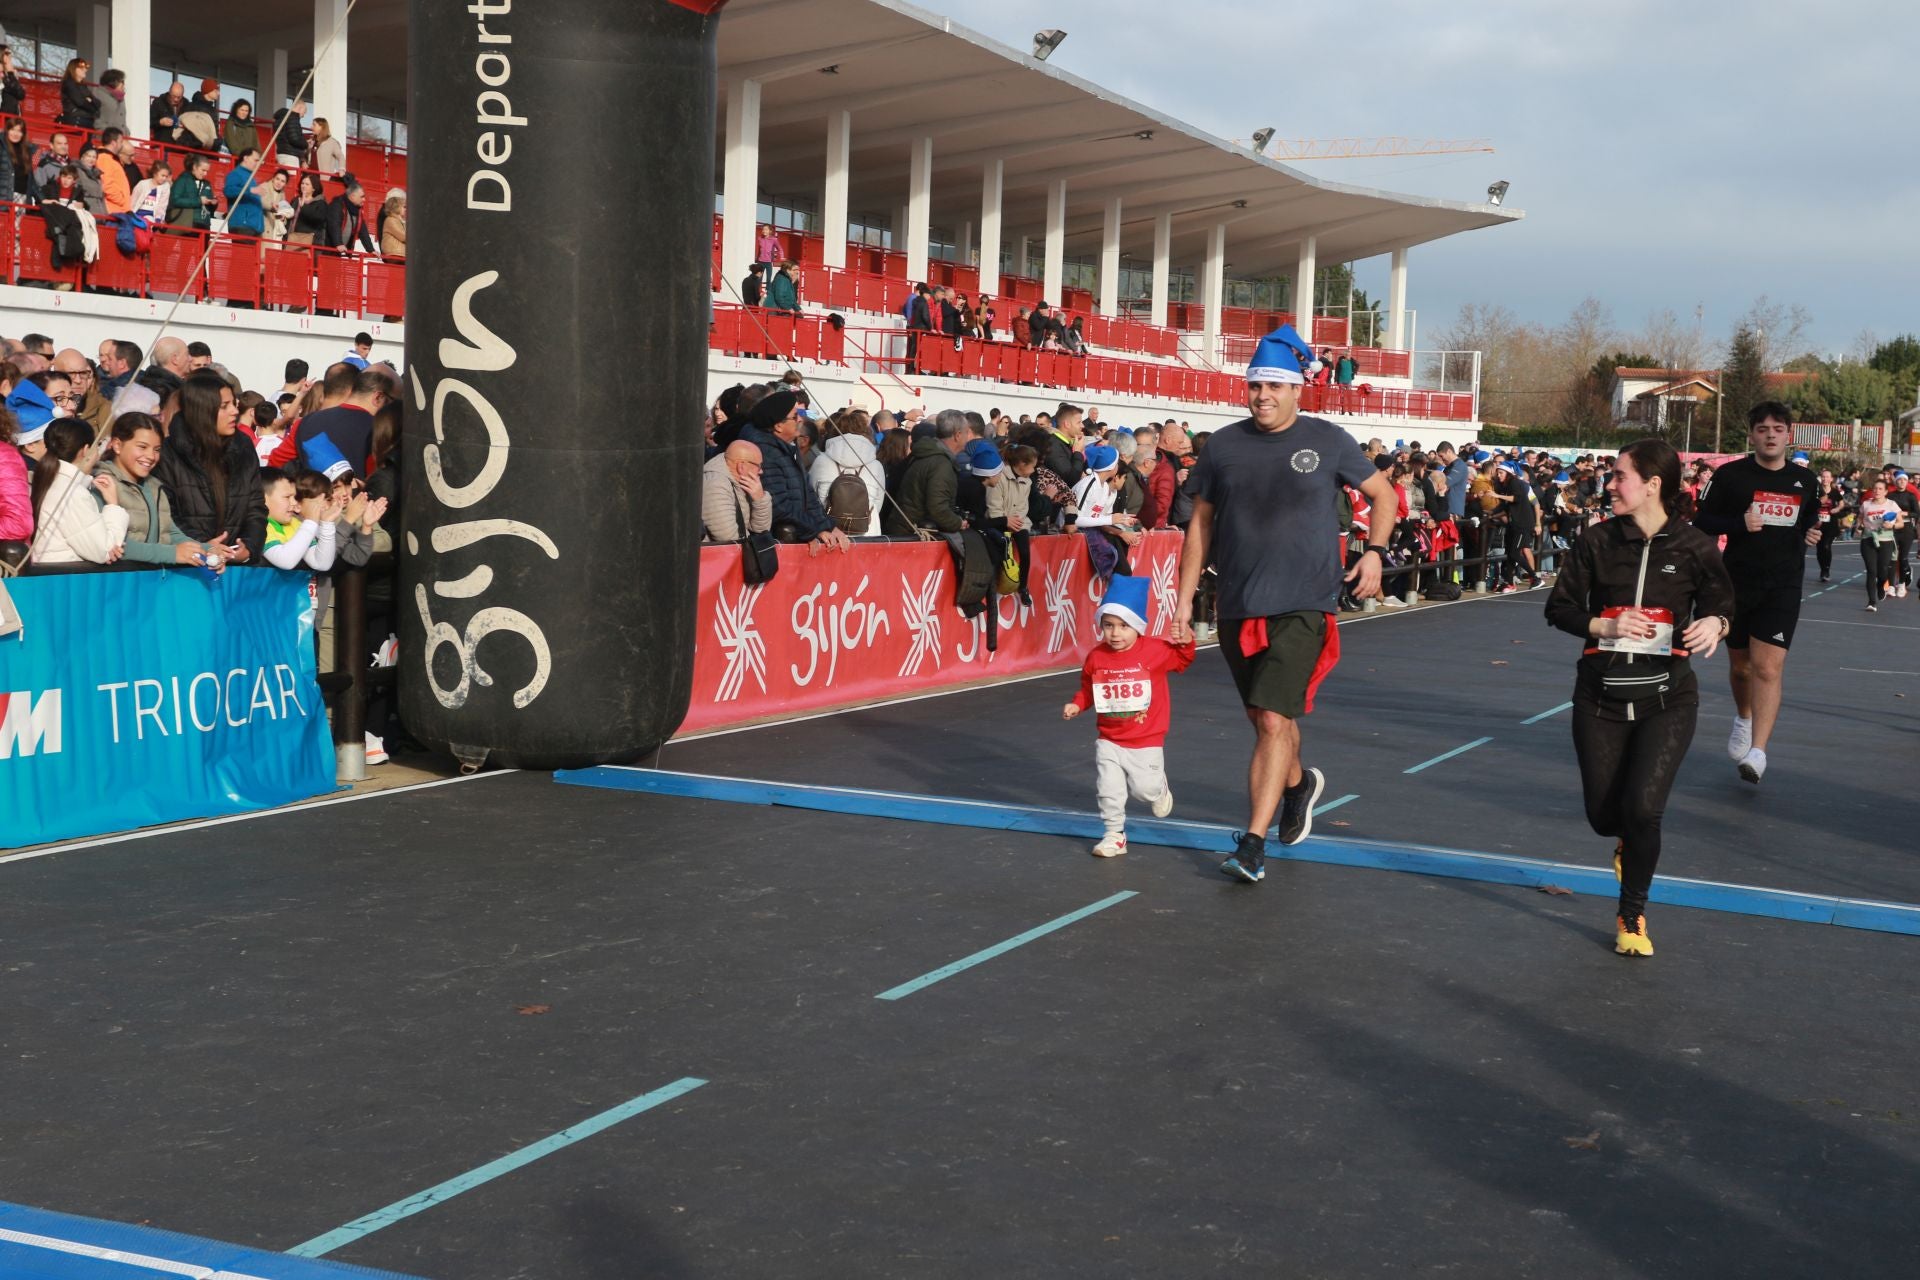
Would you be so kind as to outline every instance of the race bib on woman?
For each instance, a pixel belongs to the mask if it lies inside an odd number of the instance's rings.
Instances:
[[[1670,656],[1672,652],[1673,616],[1671,611],[1663,608],[1643,608],[1639,610],[1654,623],[1654,635],[1649,638],[1602,638],[1597,647],[1604,651],[1656,656]],[[1602,617],[1616,618],[1629,611],[1625,606],[1604,609]]]

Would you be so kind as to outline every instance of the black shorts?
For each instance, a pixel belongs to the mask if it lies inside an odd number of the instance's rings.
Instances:
[[[1728,648],[1745,650],[1753,639],[1785,649],[1790,647],[1800,612],[1801,588],[1798,584],[1778,587],[1751,587],[1735,582],[1735,606],[1727,642]]]
[[[1324,612],[1308,611],[1266,617],[1268,646],[1250,655],[1242,652],[1241,639],[1245,620],[1221,619],[1219,633],[1220,645],[1244,705],[1298,719],[1311,712],[1316,689],[1339,659],[1338,627]]]

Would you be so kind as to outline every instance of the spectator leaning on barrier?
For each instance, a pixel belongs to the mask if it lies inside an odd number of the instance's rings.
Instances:
[[[901,472],[897,489],[888,503],[882,526],[890,537],[914,536],[919,529],[928,528],[944,533],[960,532],[964,521],[957,507],[958,477],[953,458],[964,449],[972,436],[964,412],[948,409],[937,415],[931,433],[915,436],[908,462]]]
[[[799,311],[798,265],[790,260],[782,262],[767,287],[766,306],[770,309],[794,312]]]
[[[739,542],[749,534],[769,531],[773,520],[772,501],[761,481],[762,457],[759,447],[745,440],[737,440],[704,464],[702,475],[702,522],[704,539],[713,542]]]
[[[221,149],[237,157],[249,149],[259,150],[259,135],[254,121],[252,103],[246,99],[239,99],[233,104],[222,132],[220,143]]]
[[[848,536],[835,527],[801,469],[795,440],[800,433],[799,397],[789,390],[772,391],[754,404],[739,438],[760,448],[762,459],[762,480],[772,501],[774,534],[784,542],[809,542],[812,555],[824,548],[844,550],[849,544]]]
[[[880,533],[886,491],[884,470],[879,462],[868,416],[863,410],[846,409],[822,424],[823,443],[810,464],[809,478],[823,506],[843,530],[854,536],[874,536]],[[867,519],[860,527],[851,529],[835,508],[833,485],[844,476],[862,484],[866,496]]]
[[[112,458],[98,462],[93,475],[111,480],[118,490],[118,507],[128,515],[123,557],[130,562],[160,565],[190,565],[202,563],[201,556],[206,553],[206,564],[217,572],[224,568],[227,549],[223,543],[211,542],[204,546],[187,538],[173,521],[170,502],[165,490],[152,475],[164,451],[160,424],[148,414],[126,413],[113,422],[112,438],[114,443]]]
[[[215,373],[205,370],[188,377],[179,390],[179,410],[171,426],[155,473],[168,493],[176,523],[188,537],[205,542],[225,537],[231,545],[230,559],[243,563],[253,558],[262,546],[267,518],[256,451],[237,429],[238,403],[229,385]]]
[[[92,431],[82,422],[66,417],[50,424],[45,435],[46,455],[37,463],[32,486],[35,526],[32,560],[34,564],[111,564],[120,558],[128,526],[128,514],[118,506],[118,489],[112,480],[91,475],[99,453]]]
[[[100,105],[87,79],[90,64],[86,59],[77,57],[68,61],[60,86],[61,109],[56,122],[87,130],[96,128]]]
[[[344,147],[340,140],[333,136],[330,123],[326,118],[316,117],[312,127],[312,137],[309,146],[307,167],[327,176],[341,175],[346,169]]]
[[[354,372],[350,390],[340,402],[304,416],[298,426],[272,455],[273,465],[285,467],[292,464],[309,442],[319,436],[326,436],[358,474],[371,471],[374,415],[396,396],[398,390],[391,375],[383,367],[367,367]],[[343,380],[329,375],[326,386],[337,387]]]
[[[177,143],[181,135],[180,117],[186,106],[185,86],[176,80],[170,84],[166,93],[153,99],[150,115],[150,136],[155,143],[165,145]]]
[[[377,248],[364,217],[364,189],[356,182],[349,182],[345,190],[328,204],[326,247],[376,253]]]

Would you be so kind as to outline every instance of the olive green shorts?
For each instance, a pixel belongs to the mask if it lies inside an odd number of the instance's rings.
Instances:
[[[1338,634],[1325,613],[1306,611],[1271,616],[1266,619],[1268,647],[1250,655],[1242,652],[1241,639],[1244,620],[1221,619],[1219,642],[1244,705],[1271,711],[1295,720],[1312,711],[1313,695],[1338,656],[1337,641],[1329,645],[1329,633]]]

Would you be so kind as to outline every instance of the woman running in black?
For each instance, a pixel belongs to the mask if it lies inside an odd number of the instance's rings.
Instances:
[[[1663,441],[1647,438],[1622,449],[1607,487],[1614,517],[1586,531],[1565,558],[1545,609],[1548,623],[1588,641],[1576,674],[1572,726],[1589,824],[1599,835],[1616,837],[1614,860],[1620,889],[1615,950],[1621,955],[1653,955],[1643,916],[1661,845],[1661,821],[1674,778],[1694,735],[1699,697],[1689,657],[1710,657],[1729,630],[1734,590],[1713,540],[1675,516],[1685,499],[1677,453]]]

